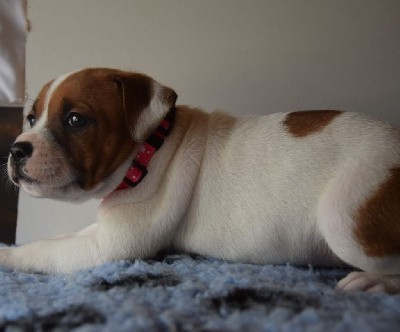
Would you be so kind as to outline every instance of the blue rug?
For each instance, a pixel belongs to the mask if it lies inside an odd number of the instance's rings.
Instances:
[[[0,268],[0,331],[20,331],[78,330],[83,331],[358,331],[400,331],[400,296],[391,296],[383,294],[345,293],[334,290],[336,281],[346,275],[349,271],[298,267],[287,265],[264,265],[236,264],[198,256],[178,255],[168,255],[156,260],[117,261],[71,275],[49,275],[21,273]]]

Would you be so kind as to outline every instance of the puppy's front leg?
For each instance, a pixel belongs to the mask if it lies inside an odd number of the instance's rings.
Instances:
[[[96,223],[76,233],[65,235],[52,239],[34,242],[18,247],[4,248],[0,248],[0,265],[23,271],[33,271],[49,273],[69,273],[80,269],[89,268],[114,259],[131,258],[136,258],[136,252],[141,250],[135,250],[134,244],[138,242],[133,237],[129,237],[130,232],[128,224],[112,227],[106,223]]]
[[[59,235],[51,239],[63,239],[77,236],[93,234],[93,233],[97,232],[98,228],[98,223],[94,223],[84,228],[79,231],[74,233],[64,233],[66,234]]]
[[[105,212],[99,215],[98,222],[77,233],[49,240],[39,241],[18,247],[0,249],[0,264],[16,269],[26,271],[37,271],[49,273],[69,273],[80,269],[89,268],[112,260],[125,259],[145,258],[153,255],[168,244],[173,236],[178,218],[174,215],[146,208],[138,202],[136,209],[129,205],[118,205],[112,208],[108,208]],[[157,206],[157,202],[153,203],[149,206]]]
[[[25,271],[37,271],[49,273],[68,273],[85,267],[89,267],[100,264],[104,261],[98,241],[97,236],[97,232],[86,235],[75,235],[63,238],[39,241],[17,247],[9,248],[2,248],[0,251],[0,264],[12,268]]]

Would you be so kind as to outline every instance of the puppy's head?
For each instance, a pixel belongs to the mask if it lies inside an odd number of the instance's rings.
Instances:
[[[48,83],[43,87],[26,119],[29,123],[30,129],[19,136],[11,148],[8,163],[8,174],[12,181],[34,196],[70,200],[84,200],[95,197],[101,197],[112,191],[122,179],[139,142],[143,141],[175,104],[177,96],[173,90],[161,85],[146,75],[109,69],[96,68],[83,70],[62,76]]]

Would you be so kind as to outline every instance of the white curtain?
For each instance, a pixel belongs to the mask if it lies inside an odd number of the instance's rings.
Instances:
[[[25,77],[25,55],[26,33],[26,0],[0,0],[0,106],[22,106],[24,101]]]

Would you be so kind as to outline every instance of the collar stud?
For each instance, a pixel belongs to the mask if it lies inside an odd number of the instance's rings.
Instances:
[[[162,121],[155,131],[148,137],[141,147],[138,153],[134,159],[123,180],[115,190],[119,190],[137,186],[141,182],[148,172],[147,167],[155,152],[160,149],[164,142],[165,138],[169,135],[173,125],[175,118],[176,108],[174,107],[169,111],[167,115]]]

